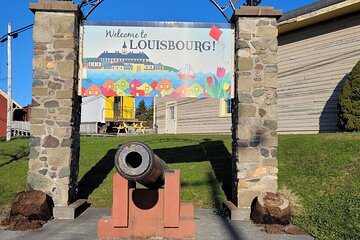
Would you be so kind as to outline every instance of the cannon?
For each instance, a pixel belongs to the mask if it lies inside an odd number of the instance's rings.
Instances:
[[[117,172],[113,177],[113,192],[111,217],[104,217],[98,221],[98,238],[105,239],[132,238],[139,239],[146,239],[154,237],[162,237],[168,239],[195,239],[195,229],[194,208],[192,204],[180,202],[180,170],[169,170],[166,164],[161,158],[154,154],[153,150],[143,142],[136,141],[132,141],[120,146],[115,155],[115,165]],[[135,181],[143,185],[148,188],[137,188]]]
[[[131,141],[124,144],[118,149],[115,155],[115,167],[117,171],[121,176],[130,181],[136,181],[141,184],[150,189],[158,189],[164,185],[164,172],[168,170],[167,166],[164,160],[157,156],[149,146],[142,142],[138,141]]]

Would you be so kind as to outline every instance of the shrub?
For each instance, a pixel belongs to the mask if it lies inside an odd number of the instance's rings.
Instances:
[[[346,131],[360,131],[360,60],[355,66],[349,75],[348,79],[345,81],[338,103],[338,113],[339,117],[338,126],[342,129]]]

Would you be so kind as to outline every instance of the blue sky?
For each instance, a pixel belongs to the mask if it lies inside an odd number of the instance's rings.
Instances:
[[[193,22],[227,22],[221,14],[209,0],[185,0],[177,1],[155,0],[151,1],[147,0],[139,0],[135,1],[129,0],[104,0],[104,1],[87,19],[94,20],[153,21],[170,21]],[[12,49],[13,85],[13,99],[23,106],[31,103],[32,67],[33,48],[32,41],[32,30],[20,34],[19,37],[12,41],[13,51]],[[28,9],[29,3],[38,1],[36,0],[23,0],[5,1],[1,1],[0,20],[0,37],[7,33],[7,28],[8,22],[11,22],[13,31],[34,22],[34,14]],[[263,0],[261,6],[273,6],[277,9],[281,9],[286,12],[311,3],[316,2],[316,0]],[[0,44],[0,88],[7,93],[7,43]],[[147,99],[145,103],[150,104],[153,99]],[[75,0],[76,4],[82,0]],[[218,1],[219,3],[227,1]],[[137,99],[137,103],[141,99]],[[246,2],[243,0],[239,2]]]

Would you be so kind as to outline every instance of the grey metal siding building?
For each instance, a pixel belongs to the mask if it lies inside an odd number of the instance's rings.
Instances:
[[[322,0],[285,14],[279,21],[279,36],[278,65],[279,69],[278,90],[278,132],[283,133],[308,133],[331,132],[337,131],[337,100],[346,76],[360,59],[360,0]],[[226,114],[227,106],[223,100],[215,99],[156,99],[154,119],[159,133],[231,133],[231,114]]]

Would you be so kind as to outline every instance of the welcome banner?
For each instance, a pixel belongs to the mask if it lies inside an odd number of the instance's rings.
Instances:
[[[189,23],[167,22],[99,22],[87,21],[84,26],[82,67],[81,92],[82,96],[95,96],[99,95],[112,96],[187,97],[222,98],[230,98],[232,92],[234,53],[234,32],[230,24],[218,23]]]

